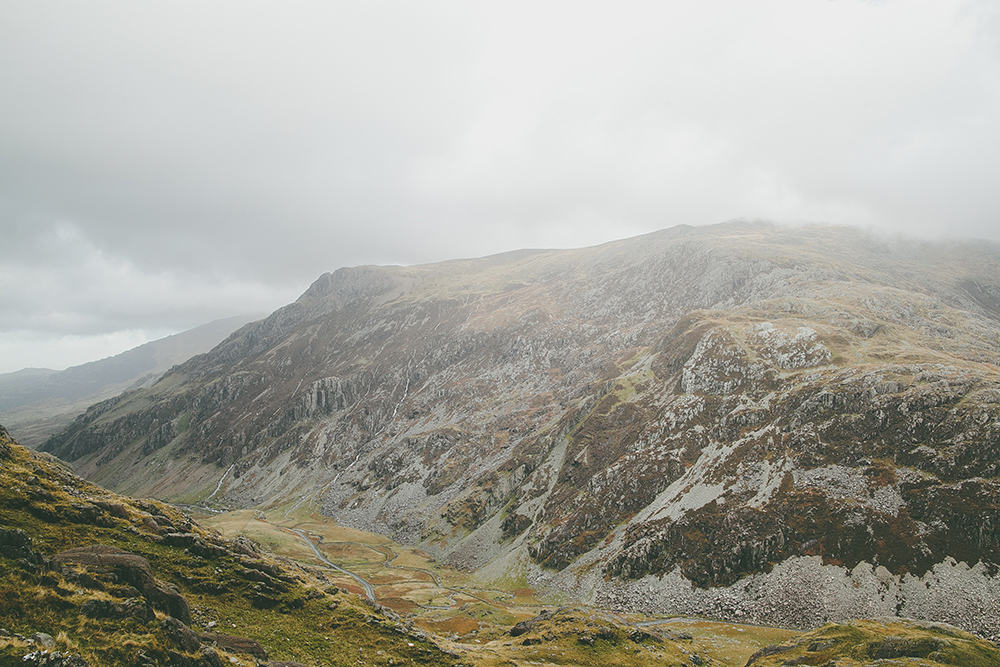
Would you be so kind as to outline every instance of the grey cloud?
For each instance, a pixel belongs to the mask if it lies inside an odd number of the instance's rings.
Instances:
[[[141,329],[164,330],[190,327],[221,316],[260,311],[262,305],[274,308],[294,298],[296,290],[259,283],[243,282],[226,275],[197,274],[189,275],[180,270],[151,272],[125,258],[110,255],[93,244],[72,224],[59,224],[32,240],[30,261],[13,258],[0,265],[0,309],[5,315],[4,325],[7,331],[37,331],[63,335],[96,335],[114,331]]]
[[[678,224],[704,224],[735,217],[873,225],[891,231],[1000,238],[995,176],[1000,170],[1000,38],[996,4],[987,1],[883,2],[777,0],[732,2],[367,3],[4,3],[0,13],[0,233],[0,319],[3,330],[98,334],[131,329],[177,329],[243,307],[270,305],[301,290],[320,273],[348,264],[425,262],[534,246],[579,246]]]

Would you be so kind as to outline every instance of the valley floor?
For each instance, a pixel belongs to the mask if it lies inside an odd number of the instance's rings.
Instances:
[[[219,530],[226,538],[249,537],[277,555],[295,561],[328,579],[331,584],[358,595],[367,595],[363,581],[371,587],[375,601],[445,641],[450,648],[482,664],[534,663],[539,664],[589,664],[590,647],[562,641],[551,634],[552,640],[533,644],[529,638],[510,636],[511,627],[519,622],[528,622],[542,612],[553,610],[566,601],[542,599],[522,581],[511,581],[506,587],[484,588],[468,574],[436,562],[425,552],[393,542],[384,536],[338,525],[332,520],[304,507],[289,511],[242,510],[217,514],[194,514],[200,524]],[[744,665],[753,654],[766,646],[786,642],[803,633],[789,629],[733,624],[695,618],[657,618],[636,614],[624,615],[597,608],[570,605],[576,622],[585,626],[587,620],[605,620],[637,632],[650,631],[675,639],[688,665],[701,659],[723,665]],[[667,655],[653,649],[652,656],[666,660]]]

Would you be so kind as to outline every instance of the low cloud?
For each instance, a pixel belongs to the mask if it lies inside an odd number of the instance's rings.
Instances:
[[[706,224],[736,217],[864,225],[899,233],[1000,239],[1000,204],[994,181],[1000,170],[1000,14],[994,2],[969,0],[868,2],[795,0],[687,3],[346,3],[180,2],[169,5],[100,1],[50,10],[36,3],[7,3],[0,11],[0,226],[0,337],[17,331],[52,337],[180,330],[213,318],[287,303],[321,273],[349,264],[427,262],[527,247],[577,247],[680,224]]]

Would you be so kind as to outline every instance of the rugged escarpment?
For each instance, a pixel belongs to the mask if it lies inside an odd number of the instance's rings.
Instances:
[[[682,227],[584,250],[527,252],[417,267],[366,267],[325,275],[296,302],[169,374],[153,387],[97,405],[45,446],[87,475],[121,490],[246,506],[315,496],[338,521],[389,533],[491,577],[519,576],[621,607],[807,624],[861,615],[870,603],[877,615],[927,614],[991,636],[1000,630],[995,598],[1000,516],[997,444],[1000,432],[1000,248],[884,241],[847,228],[790,228],[734,223],[706,228]],[[784,599],[809,590],[816,578],[838,582],[826,606],[814,603],[806,614]],[[957,604],[944,581],[975,585]],[[872,589],[878,604],[853,592]]]

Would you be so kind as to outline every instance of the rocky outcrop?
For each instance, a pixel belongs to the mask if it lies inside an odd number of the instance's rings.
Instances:
[[[211,632],[206,632],[198,634],[198,639],[204,644],[212,646],[216,646],[230,652],[250,655],[263,660],[268,660],[268,654],[261,644],[255,640],[244,637],[223,634]]]
[[[102,575],[113,574],[116,581],[133,586],[158,609],[184,623],[191,623],[190,608],[186,598],[167,584],[156,579],[153,575],[149,562],[144,558],[112,546],[98,544],[68,550],[55,555],[52,559],[55,563],[67,566],[81,566]]]
[[[32,549],[32,543],[30,538],[23,530],[0,528],[0,556],[16,560],[22,560],[29,564],[37,566],[44,564],[44,557]]]
[[[554,610],[544,611],[532,618],[516,623],[510,630],[508,634],[514,638],[532,631],[541,623],[552,619],[555,614]]]
[[[841,625],[830,624],[799,637],[788,644],[768,646],[756,652],[748,661],[747,667],[763,667],[785,665],[808,664],[891,664],[917,665],[932,664],[992,665],[996,663],[993,646],[986,642],[947,624],[920,623],[909,620],[880,619],[867,621],[854,621]]]

